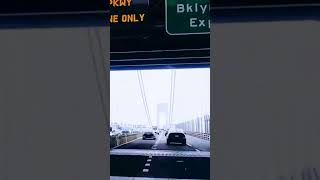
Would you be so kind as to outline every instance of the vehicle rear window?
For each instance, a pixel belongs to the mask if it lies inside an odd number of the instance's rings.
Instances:
[[[171,138],[175,138],[177,134],[178,136],[179,137],[184,137],[186,136],[182,133],[170,133],[169,137]]]

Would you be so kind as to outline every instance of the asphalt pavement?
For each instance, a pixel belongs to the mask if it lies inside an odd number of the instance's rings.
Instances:
[[[143,140],[140,138],[129,143],[119,146],[113,149],[142,149],[163,150],[167,150],[186,151],[210,151],[210,142],[202,139],[187,135],[186,134],[187,144],[186,146],[180,145],[167,145],[166,142],[166,137],[163,132],[159,135],[157,135],[157,139],[155,140]]]
[[[210,179],[210,160],[209,156],[197,156],[197,154],[205,153],[209,153],[210,149],[210,142],[195,137],[187,136],[187,146],[179,145],[166,145],[166,136],[162,133],[158,135],[156,140],[143,140],[140,138],[123,145],[114,148],[110,151],[115,151],[118,153],[111,153],[110,159],[111,161],[111,177],[137,177],[160,178],[190,179]],[[134,154],[128,155],[128,152],[136,152],[138,151],[150,152],[150,154],[140,155]],[[171,156],[167,156],[165,153],[159,154],[161,152],[171,152]],[[121,154],[121,152],[126,152],[126,154]],[[152,152],[158,152],[153,154]]]
[[[173,157],[135,156],[111,156],[111,176],[139,177],[164,178],[187,179],[210,179],[210,158],[201,158],[179,157]]]

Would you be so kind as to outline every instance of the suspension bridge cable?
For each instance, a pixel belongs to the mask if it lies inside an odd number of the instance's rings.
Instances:
[[[173,79],[172,94],[172,99],[171,103],[172,101],[171,106],[171,111],[170,115],[171,113],[171,117],[170,120],[171,118],[170,122],[172,122],[173,116],[174,105],[175,95],[175,86],[176,82],[175,84],[176,80],[176,70],[174,70],[173,73]]]
[[[143,97],[143,93],[141,85],[141,81],[138,70],[137,73],[139,84],[139,86],[141,94],[140,93],[143,103],[144,107],[147,120],[149,123],[149,119],[148,116],[145,102]]]
[[[151,127],[152,127],[152,125],[149,111],[147,102],[146,101],[145,93],[144,88],[143,80],[141,74],[140,70],[139,72],[138,70],[137,72],[139,83],[140,90],[141,94],[141,98],[142,98],[145,111],[145,112],[147,119],[148,122]]]
[[[172,119],[173,115],[174,99],[175,85],[176,74],[176,70],[172,70],[171,73],[171,80],[170,95],[169,110],[168,118],[169,120],[169,126],[171,126]]]
[[[168,129],[169,126],[170,116],[171,102],[171,98],[172,86],[171,88],[172,84],[172,81],[171,83],[172,79],[172,75],[171,74],[170,84],[170,88],[169,101],[168,114],[166,115],[168,116],[167,119],[166,125]]]
[[[170,96],[169,101],[168,118],[167,126],[170,127],[171,112],[172,100],[172,84],[173,74],[173,70],[171,70],[171,74],[170,85]]]
[[[144,96],[143,96],[145,100],[146,107],[149,120],[149,122],[151,125],[152,127],[152,123],[150,114],[149,107],[147,101],[144,85],[143,77],[141,71],[139,71],[140,77],[142,84],[142,88]]]

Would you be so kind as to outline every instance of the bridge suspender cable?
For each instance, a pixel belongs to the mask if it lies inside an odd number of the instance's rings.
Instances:
[[[137,72],[139,83],[139,84],[141,95],[143,102],[146,115],[147,119],[148,122],[151,127],[152,127],[152,124],[149,110],[146,98],[146,94],[145,92],[143,79],[141,71],[138,70]]]
[[[143,77],[141,71],[139,71],[141,81],[142,85],[143,95],[145,102],[147,113],[149,122],[151,127],[152,127],[152,123],[150,114],[149,107],[147,101],[144,85]]]
[[[173,73],[173,84],[172,95],[172,99],[171,114],[171,118],[170,122],[172,123],[173,115],[174,106],[175,94],[175,86],[176,82],[175,84],[176,80],[176,70],[174,70]]]
[[[171,70],[171,74],[170,85],[170,93],[169,104],[168,115],[167,128],[171,128],[170,127],[171,122],[170,124],[171,113],[171,105],[172,101],[171,103],[172,99],[172,84],[173,74],[173,70]]]
[[[144,88],[142,87],[143,85],[142,86],[141,72],[139,71],[137,71],[137,74],[139,82],[139,86],[141,94],[141,99],[142,97],[144,107],[147,120],[150,125],[150,123],[149,116],[147,106],[145,99],[144,95],[145,96]]]
[[[171,73],[171,82],[170,97],[170,102],[168,118],[169,122],[168,126],[170,127],[172,123],[173,112],[174,104],[175,88],[176,71],[177,70],[172,70]]]
[[[171,123],[171,114],[172,100],[172,91],[173,85],[172,87],[173,79],[173,70],[171,70],[171,74],[170,87],[170,95],[169,104],[169,108],[168,112],[169,110],[168,117],[168,123],[167,125],[170,129]]]

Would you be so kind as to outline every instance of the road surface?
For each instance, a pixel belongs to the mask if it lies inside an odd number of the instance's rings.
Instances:
[[[209,141],[204,140],[187,135],[187,146],[177,145],[166,145],[166,138],[162,132],[155,140],[142,140],[141,138],[115,148],[111,150],[111,154],[110,158],[111,162],[111,176],[116,177],[140,177],[163,178],[188,179],[210,179],[210,145]]]

